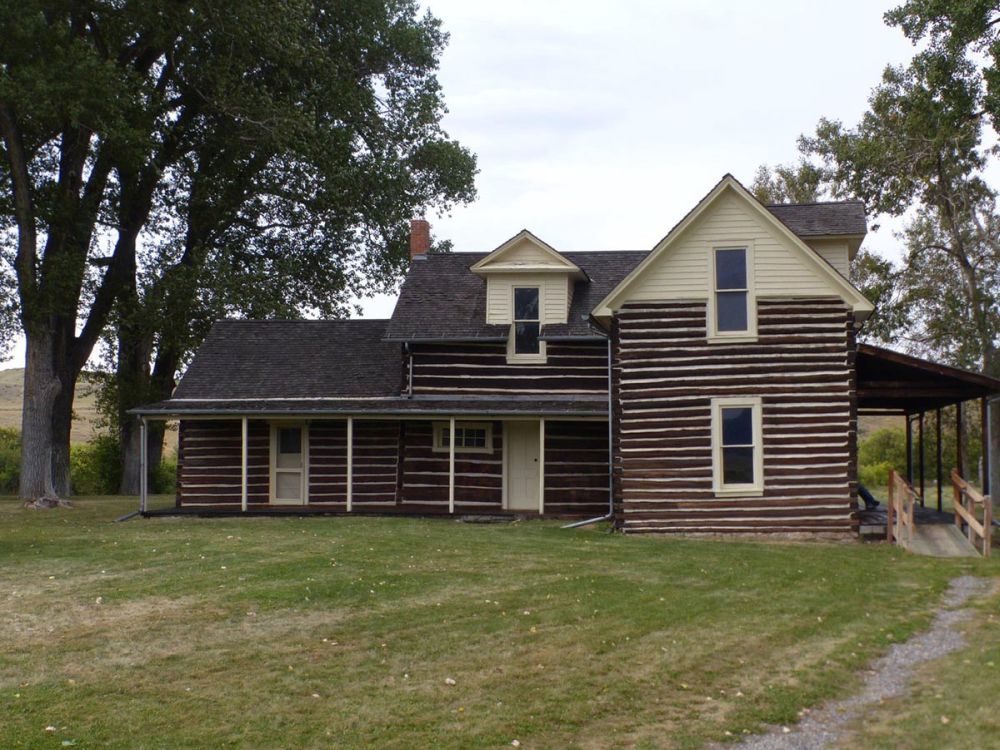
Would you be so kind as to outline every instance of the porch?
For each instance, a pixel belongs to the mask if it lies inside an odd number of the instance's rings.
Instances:
[[[459,414],[411,413],[332,414],[324,412],[193,413],[190,409],[142,415],[143,430],[150,419],[177,419],[180,423],[177,496],[174,508],[150,509],[146,486],[141,487],[140,515],[380,515],[589,518],[607,513],[609,498],[607,419],[593,414],[569,414],[566,403],[560,413],[528,414],[513,411],[515,403],[502,410]]]
[[[989,467],[991,401],[1000,391],[1000,380],[938,364],[877,347],[861,344],[856,359],[858,415],[896,415],[904,418],[906,439],[906,473],[890,472],[887,503],[869,503],[857,513],[862,537],[884,538],[919,554],[939,556],[989,555],[993,525]],[[962,475],[967,439],[963,409],[970,402],[977,402],[980,414],[979,427],[982,445],[980,490]],[[925,497],[929,477],[925,465],[926,453],[925,426],[932,416],[933,422],[934,481],[931,498]],[[951,410],[954,447],[952,456],[944,456],[945,411]],[[954,459],[953,469],[946,475],[944,467],[949,459]]]

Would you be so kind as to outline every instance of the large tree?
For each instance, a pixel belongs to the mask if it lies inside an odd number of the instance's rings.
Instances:
[[[0,9],[0,129],[0,186],[9,186],[10,213],[17,227],[13,271],[17,281],[20,319],[27,341],[21,495],[27,499],[58,497],[68,491],[69,430],[76,379],[110,321],[116,325],[118,386],[126,404],[168,392],[176,372],[214,314],[343,312],[346,296],[390,283],[402,263],[404,224],[411,214],[473,197],[474,158],[441,131],[442,96],[434,73],[446,38],[432,15],[419,16],[415,1],[245,0],[235,4],[209,0],[130,3],[97,0],[66,2],[27,1]]]
[[[869,99],[869,109],[855,127],[831,120],[821,121],[814,136],[802,139],[802,150],[822,161],[825,179],[836,193],[861,197],[874,212],[908,219],[904,233],[906,259],[898,275],[901,335],[911,348],[958,365],[1000,376],[1000,220],[996,206],[997,193],[987,179],[987,170],[995,158],[985,133],[996,124],[996,11],[985,3],[946,3],[930,1],[908,3],[886,16],[922,46],[907,66],[889,66]],[[1000,478],[1000,409],[993,409],[992,477]]]

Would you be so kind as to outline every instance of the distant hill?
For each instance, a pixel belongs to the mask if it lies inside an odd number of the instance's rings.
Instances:
[[[75,418],[71,435],[72,442],[87,442],[95,433],[98,416],[96,406],[96,386],[84,375],[78,383],[74,405]],[[23,369],[0,370],[0,427],[9,427],[20,428],[23,391]]]
[[[85,373],[81,378],[77,388],[74,406],[75,417],[70,440],[75,443],[87,442],[95,435],[98,416],[96,405],[96,383]],[[12,427],[19,429],[21,424],[21,411],[23,395],[23,369],[0,370],[0,428]],[[168,452],[176,449],[177,435],[175,430],[168,430],[165,439],[165,447]]]

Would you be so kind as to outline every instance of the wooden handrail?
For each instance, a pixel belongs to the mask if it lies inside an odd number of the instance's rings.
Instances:
[[[969,542],[980,551],[983,557],[989,557],[991,552],[992,522],[993,509],[991,499],[983,495],[963,478],[956,469],[952,469],[951,476],[953,491],[954,522],[961,531],[964,523]],[[978,518],[977,506],[982,506],[982,521]]]
[[[909,483],[893,469],[890,469],[888,485],[887,524],[887,541],[893,542],[907,550],[911,550],[915,531],[915,525],[914,512],[915,506],[920,500],[920,496]]]

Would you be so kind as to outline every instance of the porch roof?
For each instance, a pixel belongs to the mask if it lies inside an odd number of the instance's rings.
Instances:
[[[171,399],[133,409],[131,413],[148,417],[170,418],[190,416],[216,416],[225,417],[248,416],[296,416],[319,417],[324,416],[407,417],[430,416],[543,416],[606,417],[608,400],[604,396],[542,397],[512,395],[508,396],[436,398],[427,396],[374,398],[318,398],[312,399],[290,398],[273,398],[234,400],[216,399]]]
[[[965,370],[936,363],[868,344],[859,344],[856,363],[858,407],[861,411],[885,411],[903,414],[912,414],[928,411],[974,399],[1000,394],[1000,380]]]

